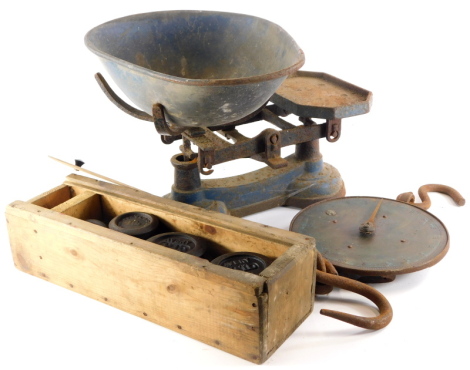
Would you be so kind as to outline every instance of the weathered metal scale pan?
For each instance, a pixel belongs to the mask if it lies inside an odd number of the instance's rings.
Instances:
[[[100,57],[108,72],[119,87],[132,102],[144,112],[152,115],[152,106],[159,102],[164,108],[168,122],[185,127],[202,127],[222,125],[240,120],[254,112],[267,102],[286,77],[300,68],[304,62],[304,54],[290,35],[279,26],[261,18],[239,14],[205,11],[168,11],[133,15],[107,22],[90,30],[84,39],[88,48]]]

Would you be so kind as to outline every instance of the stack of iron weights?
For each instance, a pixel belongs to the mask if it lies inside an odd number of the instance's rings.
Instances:
[[[108,227],[113,230],[127,234],[169,248],[198,257],[210,260],[213,263],[228,268],[258,274],[271,264],[271,260],[261,254],[249,252],[241,252],[225,253],[219,256],[216,251],[209,246],[210,242],[202,237],[175,231],[170,231],[159,220],[157,216],[143,212],[128,212],[115,217],[109,222]],[[102,220],[90,219],[87,221],[106,227],[106,223]],[[165,228],[165,232],[161,231]]]

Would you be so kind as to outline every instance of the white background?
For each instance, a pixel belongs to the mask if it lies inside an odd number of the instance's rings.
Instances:
[[[178,144],[163,146],[151,123],[139,121],[123,113],[108,101],[94,81],[94,73],[103,70],[97,58],[84,47],[83,37],[89,29],[108,20],[136,13],[173,9],[223,10],[260,16],[279,24],[291,34],[305,52],[306,63],[302,70],[326,72],[374,92],[374,104],[369,114],[344,120],[342,136],[338,143],[321,142],[324,160],[339,169],[346,184],[348,195],[366,195],[393,198],[405,191],[417,191],[419,186],[428,183],[441,183],[453,186],[465,196],[470,196],[468,169],[469,149],[468,128],[470,74],[468,7],[465,1],[388,1],[233,1],[83,1],[27,1],[3,2],[0,9],[1,19],[0,142],[2,174],[0,200],[2,207],[15,200],[27,200],[61,183],[71,170],[47,158],[52,155],[71,162],[76,158],[84,159],[87,168],[158,195],[168,193],[174,173],[168,159],[177,152]],[[375,286],[387,296],[394,309],[394,319],[388,327],[378,332],[366,331],[319,315],[319,310],[326,307],[366,315],[374,314],[368,303],[357,296],[338,291],[316,300],[314,312],[263,366],[323,368],[386,369],[438,366],[449,366],[453,362],[468,368],[468,264],[470,260],[468,237],[470,205],[458,208],[445,196],[432,194],[432,212],[447,225],[451,238],[450,252],[439,264],[427,270],[398,278],[394,283]],[[2,216],[0,233],[0,369],[164,369],[171,365],[195,368],[216,367],[251,367],[255,365],[121,311],[20,272],[13,267],[5,224]],[[248,217],[259,222],[287,229],[296,209],[278,209]],[[244,160],[216,166],[214,175],[222,177],[256,168],[257,163]]]

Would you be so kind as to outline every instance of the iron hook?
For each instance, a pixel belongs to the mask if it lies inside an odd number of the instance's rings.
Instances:
[[[428,192],[437,192],[445,194],[451,197],[458,206],[462,206],[465,204],[465,200],[461,194],[456,190],[451,187],[445,185],[437,184],[429,184],[421,186],[418,190],[418,194],[422,202],[423,203],[415,203],[415,198],[412,192],[403,193],[399,195],[396,199],[403,202],[409,203],[426,210],[431,207],[431,201],[429,197]]]
[[[338,275],[338,273],[336,269],[332,263],[328,260],[323,257],[320,252],[317,251],[317,271],[320,271],[325,272],[331,274]],[[325,295],[331,293],[334,287],[333,286],[320,283],[317,282],[317,283],[315,287],[315,295]]]
[[[376,304],[379,311],[379,315],[375,317],[363,317],[337,311],[325,309],[320,310],[320,314],[340,320],[345,322],[365,329],[378,330],[383,328],[391,322],[393,315],[393,311],[391,306],[385,296],[375,289],[361,282],[340,276],[317,270],[316,275],[317,282],[351,291],[367,298]]]

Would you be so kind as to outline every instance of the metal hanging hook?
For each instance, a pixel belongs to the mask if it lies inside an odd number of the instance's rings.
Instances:
[[[320,252],[317,251],[317,257],[316,261],[317,265],[317,272],[320,271],[330,274],[338,275],[337,271],[333,264],[328,260],[323,257]],[[324,284],[317,281],[315,288],[315,295],[324,295],[329,294],[333,290],[334,286]]]
[[[418,194],[422,202],[423,203],[415,203],[415,198],[412,192],[403,193],[399,195],[396,199],[403,202],[409,203],[426,210],[431,207],[431,201],[429,197],[428,192],[437,192],[445,194],[451,197],[458,206],[462,206],[465,204],[465,200],[459,192],[453,188],[445,185],[437,184],[428,184],[420,187],[418,191]]]
[[[317,282],[330,286],[332,286],[351,291],[367,298],[376,304],[379,311],[379,315],[375,317],[363,317],[332,310],[324,309],[320,310],[320,314],[337,319],[356,326],[367,329],[376,330],[382,329],[389,324],[393,316],[393,311],[391,306],[385,296],[375,289],[361,282],[333,274],[318,270],[317,269],[316,276]]]

